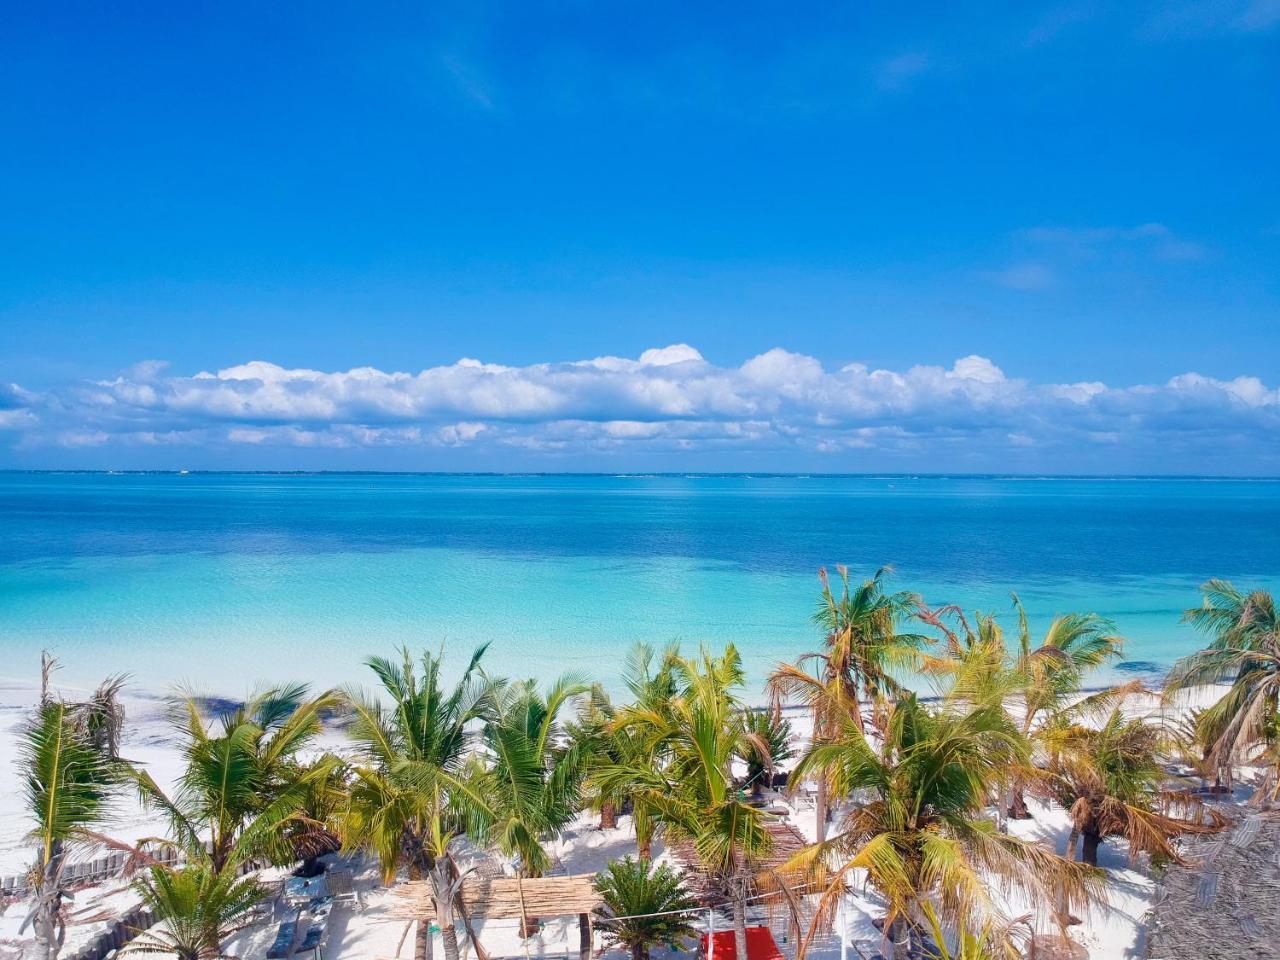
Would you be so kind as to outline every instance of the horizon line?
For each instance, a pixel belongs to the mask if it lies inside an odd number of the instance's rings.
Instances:
[[[1083,474],[1040,472],[1019,473],[1009,472],[904,471],[832,472],[804,471],[600,471],[544,471],[526,470],[504,471],[392,470],[364,469],[346,470],[232,469],[60,468],[0,468],[0,474],[71,475],[274,476],[428,476],[451,477],[595,477],[625,479],[661,478],[712,478],[877,479],[1118,480],[1249,481],[1280,482],[1280,475],[1162,474],[1123,473],[1111,474]]]

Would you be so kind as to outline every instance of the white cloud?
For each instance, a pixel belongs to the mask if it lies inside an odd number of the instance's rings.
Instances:
[[[688,345],[683,343],[662,348],[650,349],[643,352],[638,360],[641,365],[654,366],[667,366],[687,362],[702,362],[703,358],[699,351]]]
[[[1099,382],[1037,383],[1010,375],[987,356],[962,356],[949,366],[918,365],[902,370],[874,369],[859,362],[828,370],[817,358],[775,347],[736,366],[715,366],[690,346],[682,344],[645,351],[639,358],[605,357],[511,367],[468,359],[411,373],[362,367],[332,373],[255,361],[183,377],[154,364],[140,365],[111,380],[79,383],[37,394],[9,385],[0,394],[0,425],[5,441],[26,450],[39,446],[90,447],[125,445],[353,450],[394,447],[538,452],[691,451],[923,451],[933,444],[959,445],[996,460],[1005,453],[1109,446],[1197,448],[1210,455],[1232,444],[1263,457],[1280,455],[1280,390],[1251,375],[1222,380],[1191,372],[1157,384],[1112,386]]]

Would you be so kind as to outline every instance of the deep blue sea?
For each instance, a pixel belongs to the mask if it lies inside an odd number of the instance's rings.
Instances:
[[[64,681],[93,681],[109,671],[132,671],[139,685],[156,689],[178,681],[232,695],[264,679],[300,678],[324,684],[366,680],[361,658],[406,645],[444,650],[455,663],[486,640],[491,672],[545,678],[572,669],[614,685],[623,653],[634,641],[737,644],[748,664],[753,689],[776,661],[793,659],[821,641],[810,619],[818,594],[817,568],[845,562],[859,575],[891,563],[895,587],[920,592],[931,605],[952,602],[1004,616],[1013,628],[1009,591],[1020,594],[1039,633],[1055,613],[1089,609],[1111,617],[1126,639],[1131,671],[1149,671],[1196,647],[1197,637],[1178,622],[1182,610],[1199,602],[1198,584],[1214,575],[1273,590],[1280,585],[1280,482],[1221,480],[775,476],[361,475],[0,473],[0,677],[34,679],[42,647],[62,658]]]

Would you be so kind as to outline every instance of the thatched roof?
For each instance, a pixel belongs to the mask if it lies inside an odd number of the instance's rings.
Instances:
[[[471,876],[463,884],[463,900],[470,915],[478,919],[513,919],[589,913],[603,902],[595,890],[593,874],[571,876],[518,879],[505,877],[496,878]],[[389,912],[389,917],[396,919],[431,918],[435,913],[430,884],[425,881],[411,881],[393,888],[397,900]]]
[[[1153,960],[1196,957],[1229,960],[1252,958],[1280,958],[1280,812],[1246,811],[1229,831],[1189,841],[1185,849],[1186,866],[1170,865],[1164,872],[1157,887],[1155,905],[1149,917],[1147,956]]]
[[[724,900],[723,892],[702,867],[692,842],[684,840],[668,844],[668,848],[674,858],[688,874],[687,883],[694,896],[703,904],[718,904]],[[792,825],[782,820],[765,820],[765,826],[773,841],[770,854],[754,865],[753,869],[759,874],[776,871],[802,849],[808,845],[803,835]]]

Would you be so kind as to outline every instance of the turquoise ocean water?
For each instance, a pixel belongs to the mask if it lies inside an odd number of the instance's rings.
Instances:
[[[1037,631],[1057,612],[1093,609],[1112,618],[1127,639],[1128,670],[1149,673],[1195,647],[1197,638],[1177,621],[1210,575],[1275,590],[1280,584],[1280,482],[1223,480],[769,476],[473,476],[469,475],[65,474],[0,473],[0,677],[35,678],[44,646],[60,655],[68,683],[127,669],[147,688],[185,681],[222,694],[242,691],[261,678],[301,678],[324,684],[364,680],[360,658],[404,644],[444,649],[456,663],[480,642],[490,641],[489,668],[497,673],[545,678],[572,669],[613,684],[625,649],[636,640],[737,643],[757,684],[771,665],[812,648],[820,638],[810,622],[820,566],[844,562],[861,574],[892,563],[895,586],[920,591],[931,605],[951,602],[1011,617],[1009,590],[1021,594]]]

